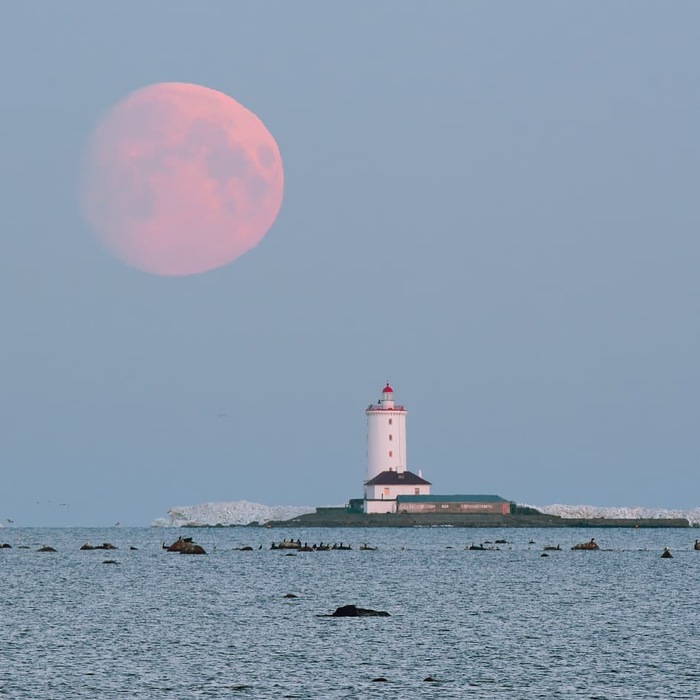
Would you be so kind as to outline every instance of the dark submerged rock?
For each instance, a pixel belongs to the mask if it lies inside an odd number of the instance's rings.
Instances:
[[[117,564],[119,563],[115,560],[111,559],[106,559],[108,560],[103,560],[103,564]]]
[[[337,608],[332,615],[332,617],[384,617],[389,616],[389,613],[385,611],[379,611],[371,609],[360,608],[354,605],[346,605]]]
[[[371,682],[388,682],[388,679],[384,677],[376,677],[378,678],[373,678]]]
[[[195,544],[190,544],[186,549],[180,550],[180,554],[206,555],[204,548],[199,545]]]
[[[38,550],[36,551],[41,552],[56,552],[58,551],[54,548],[50,546],[43,546]]]
[[[286,599],[294,599],[298,598],[298,596],[292,593],[288,593],[283,596]]]
[[[194,543],[192,537],[185,538],[179,537],[176,541],[169,546],[163,547],[169,552],[177,552],[181,554],[206,554],[206,551],[201,546]]]

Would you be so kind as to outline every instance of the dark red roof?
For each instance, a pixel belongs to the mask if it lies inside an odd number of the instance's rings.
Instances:
[[[391,470],[387,470],[382,472],[370,480],[364,483],[368,485],[380,485],[384,486],[395,485],[431,485],[431,483],[409,471],[398,472]]]
[[[393,393],[393,389],[390,386],[388,382],[382,391],[382,393]]]

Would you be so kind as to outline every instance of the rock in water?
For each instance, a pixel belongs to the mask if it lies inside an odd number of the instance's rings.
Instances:
[[[334,617],[354,617],[377,616],[382,617],[389,616],[389,613],[385,611],[379,611],[371,609],[360,608],[354,605],[346,605],[337,608],[332,615]]]
[[[201,546],[194,543],[191,537],[185,538],[179,537],[176,541],[169,546],[163,548],[170,552],[178,552],[181,554],[206,554],[206,551]]]
[[[192,543],[185,548],[179,551],[180,554],[192,554],[203,555],[207,553],[204,548],[199,545]]]

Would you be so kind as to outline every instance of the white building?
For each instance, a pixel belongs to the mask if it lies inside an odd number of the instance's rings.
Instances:
[[[406,469],[406,418],[407,412],[403,406],[395,404],[393,390],[387,382],[382,392],[380,400],[366,409],[367,423],[367,467],[364,485],[364,513],[383,513],[396,512],[396,496],[401,495],[429,495],[431,483],[423,479],[420,473],[416,475]]]

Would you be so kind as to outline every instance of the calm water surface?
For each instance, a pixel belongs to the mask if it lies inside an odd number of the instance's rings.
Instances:
[[[131,529],[8,529],[0,530],[0,542],[9,542],[14,548],[0,550],[0,698],[26,699],[291,698],[697,698],[700,694],[700,553],[691,549],[698,530],[469,530],[455,528],[295,530],[246,528],[189,530]],[[269,549],[271,541],[293,536],[303,541],[352,543],[354,550],[307,553],[290,556]],[[210,553],[206,556],[186,556],[164,552],[160,544],[181,534],[191,535]],[[336,619],[320,616],[348,603],[389,611],[389,618]],[[499,551],[465,551],[465,545],[507,538]],[[604,551],[575,553],[569,547],[594,536]],[[116,551],[79,551],[80,544],[110,541],[119,547]],[[542,558],[543,545],[559,543],[563,550]],[[658,558],[665,545],[673,551],[673,560]],[[378,551],[357,551],[362,541],[378,547]],[[37,553],[44,543],[57,548],[57,553]],[[263,548],[250,552],[234,551],[244,545]]]

